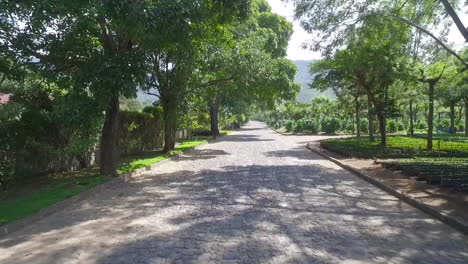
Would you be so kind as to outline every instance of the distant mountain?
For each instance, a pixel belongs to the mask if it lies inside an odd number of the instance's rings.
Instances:
[[[332,98],[336,98],[332,90],[328,90],[324,92],[320,92],[309,88],[309,84],[312,83],[314,76],[309,73],[309,67],[310,63],[315,62],[315,60],[297,60],[294,61],[298,68],[298,71],[295,79],[302,87],[297,99],[298,102],[306,103],[310,103],[312,99],[318,96],[323,95],[328,96]],[[146,94],[140,90],[139,90],[137,94],[137,100],[141,102],[153,102],[159,99],[155,96]]]
[[[153,103],[155,101],[159,100],[159,98],[153,95],[149,95],[143,92],[142,90],[138,89],[137,95],[137,99],[138,101],[146,103],[146,102]]]
[[[334,98],[335,96],[332,90],[328,90],[324,92],[320,92],[309,88],[309,84],[313,82],[314,75],[309,73],[309,67],[310,63],[317,61],[315,60],[298,60],[294,61],[298,68],[298,71],[296,75],[296,80],[302,87],[297,99],[298,102],[306,103],[310,103],[312,99],[318,96],[323,95]]]

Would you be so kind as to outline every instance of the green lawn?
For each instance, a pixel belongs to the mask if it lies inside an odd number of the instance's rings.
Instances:
[[[464,136],[464,133],[451,134],[447,133],[438,133],[433,135],[433,139],[436,140],[454,141],[457,142],[468,142],[468,137]],[[427,134],[423,133],[419,134],[415,134],[415,137],[424,138],[424,140],[427,136]]]
[[[104,177],[94,173],[94,174],[90,172],[78,177],[74,177],[54,180],[41,190],[25,195],[13,200],[9,200],[0,204],[0,224],[4,224],[24,217],[33,214],[41,209],[68,198],[103,183],[109,179],[108,177]]]
[[[454,157],[464,157],[468,156],[468,142],[461,142],[441,140],[434,140],[433,145],[434,151],[426,151],[426,139],[422,138],[412,138],[405,136],[390,136],[388,139],[388,147],[384,150],[379,145],[379,137],[375,142],[371,142],[369,139],[364,137],[360,138],[332,139],[323,141],[322,146],[333,151],[349,156],[364,158],[399,158],[435,156]]]
[[[124,159],[118,170],[118,173],[128,173],[140,168],[143,168],[168,158],[177,154],[178,153],[182,152],[195,147],[208,141],[204,139],[194,139],[192,140],[185,140],[175,147],[175,150],[169,153],[157,152],[150,152],[142,154],[132,156]]]
[[[58,179],[53,179],[45,186],[41,186],[40,190],[24,195],[20,195],[18,198],[0,202],[0,225],[25,217],[34,213],[57,202],[61,201],[105,182],[111,178],[101,176],[95,170],[87,171],[83,171],[60,175]],[[206,142],[208,141],[204,139],[195,139],[193,140],[186,140],[177,145],[174,151],[170,153],[153,152],[127,158],[123,161],[118,170],[119,173],[126,173],[153,164]]]

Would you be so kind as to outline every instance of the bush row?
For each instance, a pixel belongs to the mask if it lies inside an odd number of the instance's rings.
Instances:
[[[323,132],[327,134],[334,134],[340,130],[341,126],[340,121],[335,118],[324,118],[319,122],[316,120],[306,120],[302,119],[298,120],[286,120],[272,121],[274,120],[267,121],[267,124],[277,129],[283,127],[289,132],[297,132],[297,133],[301,132],[313,134],[318,134],[319,132]]]
[[[275,128],[275,129],[284,128],[289,132],[301,132],[315,134],[322,132],[328,134],[335,134],[338,132],[343,132],[350,133],[354,131],[355,127],[354,123],[343,121],[337,118],[332,117],[330,118],[324,118],[319,121],[315,120],[302,119],[296,120],[281,120],[267,119],[266,121],[268,125]],[[387,133],[405,132],[409,132],[409,125],[402,122],[398,122],[395,120],[387,120]],[[442,132],[449,132],[450,122],[446,120],[442,120],[435,124],[435,130]],[[365,117],[360,120],[360,131],[363,133],[368,133],[368,121]],[[418,121],[414,127],[417,130],[423,130],[427,129],[427,124],[422,121]],[[458,123],[456,127],[456,132],[463,132],[464,128],[463,124]],[[379,125],[375,122],[374,126],[377,130]]]
[[[164,141],[164,123],[162,115],[162,107],[145,107],[142,112],[120,111],[120,150],[123,155],[126,155],[148,151],[162,148]]]

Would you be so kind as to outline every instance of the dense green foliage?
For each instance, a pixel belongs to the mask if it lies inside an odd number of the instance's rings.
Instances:
[[[163,145],[163,137],[164,123],[162,117],[162,108],[148,107],[143,110],[146,112],[130,112],[124,111],[120,112],[120,148],[121,154],[125,155],[160,149]]]
[[[0,94],[13,94],[9,103],[0,105],[0,189],[17,182],[29,181],[21,175],[35,176],[46,173],[73,170],[93,165],[95,159],[99,160],[101,173],[105,175],[115,175],[120,154],[157,150],[163,145],[166,152],[174,150],[178,131],[210,129],[215,137],[221,128],[237,128],[247,121],[250,108],[256,105],[270,107],[279,100],[294,98],[299,86],[294,83],[295,65],[285,58],[288,41],[292,33],[292,25],[282,17],[272,13],[268,3],[262,0],[236,0],[130,1],[78,2],[58,0],[53,3],[24,1],[0,1]],[[159,97],[159,108],[147,107],[134,99],[139,89]]]
[[[337,100],[327,103],[328,107],[322,106],[327,116],[323,117],[320,110],[314,110],[318,102],[307,102],[303,104],[289,104],[295,107],[279,105],[274,113],[265,113],[260,117],[276,128],[283,127],[289,131],[302,132],[302,121],[314,121],[320,124],[320,131],[327,133],[334,133],[338,131],[357,134],[367,133],[371,142],[375,140],[375,133],[379,134],[380,144],[384,149],[387,145],[387,133],[408,132],[411,136],[416,132],[427,132],[426,148],[430,150],[434,148],[434,133],[455,133],[464,131],[467,137],[468,115],[468,50],[464,47],[455,47],[445,41],[445,35],[432,33],[427,28],[442,27],[446,30],[449,21],[456,22],[459,33],[468,40],[468,32],[456,13],[468,4],[461,1],[417,1],[413,0],[381,1],[354,1],[350,0],[338,1],[328,0],[320,1],[292,0],[295,4],[295,15],[306,31],[318,33],[308,47],[321,52],[325,58],[310,64],[310,74],[315,78],[309,87],[322,92],[333,90]]]
[[[310,104],[296,103],[288,102],[281,105],[276,110],[263,112],[255,118],[266,121],[268,125],[276,129],[285,128],[286,131],[291,132],[303,132],[313,134],[321,132],[328,134],[334,134],[339,132],[346,133],[350,133],[354,130],[352,117],[351,120],[345,109],[339,106],[339,101],[325,97],[315,97]]]
[[[0,105],[0,142],[1,163],[0,174],[0,188],[5,187],[15,180],[13,174],[21,178],[38,175],[42,173],[55,172],[86,167],[91,165],[95,148],[99,138],[99,132],[102,125],[102,115],[94,103],[93,99],[84,94],[74,93],[67,93],[55,86],[42,83],[37,79],[28,79],[23,82],[15,81],[4,82],[1,87],[1,91],[12,93],[11,103]]]
[[[468,142],[461,142],[441,140],[437,140],[435,145],[434,150],[426,150],[426,141],[422,138],[413,138],[405,136],[390,136],[388,139],[388,146],[384,150],[377,142],[373,142],[366,138],[357,138],[335,139],[326,140],[322,142],[322,146],[333,151],[340,153],[347,156],[366,158],[376,158],[427,157],[468,157]]]

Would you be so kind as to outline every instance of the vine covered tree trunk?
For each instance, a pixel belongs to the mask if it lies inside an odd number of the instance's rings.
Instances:
[[[468,138],[468,97],[465,97],[464,101],[465,103],[465,124],[464,128],[465,132],[465,136],[467,136]]]
[[[410,120],[410,136],[413,137],[414,135],[414,119],[413,106],[413,102],[411,99],[409,102],[409,110],[410,114],[409,112]]]
[[[218,93],[211,101],[210,99],[210,111],[211,131],[212,135],[215,139],[220,133],[219,131],[218,118],[220,103],[220,97]]]
[[[162,91],[160,98],[161,100],[161,104],[163,108],[164,130],[164,147],[163,151],[167,153],[174,150],[176,141],[177,119],[178,106],[177,101],[177,97],[172,88],[164,87]]]
[[[458,108],[458,115],[457,122],[460,122],[462,118],[463,114],[463,108],[465,107],[461,106]]]
[[[455,101],[450,101],[450,130],[450,134],[455,134],[456,130],[455,129]]]
[[[102,132],[100,150],[100,172],[102,175],[115,176],[117,175],[116,168],[119,156],[119,151],[118,147],[119,141],[119,100],[118,96],[114,96],[111,100],[105,113],[105,120]]]
[[[373,116],[373,111],[372,106],[370,100],[368,103],[368,124],[369,138],[371,142],[375,141],[374,133]]]
[[[429,81],[429,94],[428,92],[429,98],[428,117],[428,126],[427,145],[427,149],[432,151],[433,147],[433,129],[434,109],[434,90],[435,82],[431,81],[430,83]]]
[[[377,115],[379,123],[379,130],[381,137],[381,147],[385,148],[387,145],[386,125],[386,118],[384,110],[380,109],[379,109],[377,113]]]
[[[419,106],[417,103],[413,108],[413,123],[416,124],[417,124],[418,120],[418,114]]]
[[[355,100],[355,109],[356,123],[356,127],[357,137],[359,137],[361,136],[360,121],[360,108],[359,99],[356,95]]]

